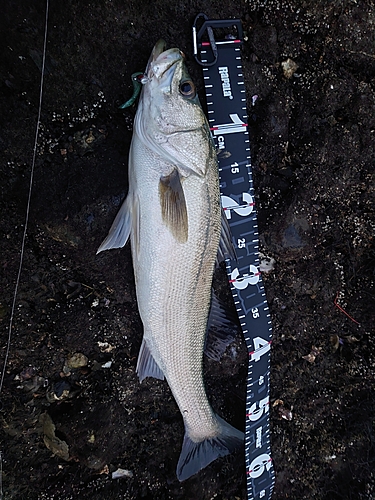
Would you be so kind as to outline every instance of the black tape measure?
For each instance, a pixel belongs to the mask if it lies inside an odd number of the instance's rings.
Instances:
[[[259,499],[271,499],[274,483],[274,472],[270,449],[269,416],[269,395],[270,349],[272,330],[268,306],[259,269],[258,232],[251,167],[249,137],[247,127],[246,95],[241,62],[241,47],[243,40],[241,20],[210,20],[203,14],[197,14],[193,28],[194,54],[197,61],[203,68],[208,112],[208,120],[218,153],[221,196],[222,204],[228,220],[238,260],[227,260],[226,265],[231,289],[249,354],[247,389],[245,447],[248,500]]]

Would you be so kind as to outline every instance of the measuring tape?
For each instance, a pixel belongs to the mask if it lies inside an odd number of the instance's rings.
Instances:
[[[241,20],[209,20],[205,14],[198,14],[193,25],[194,56],[203,69],[208,112],[208,120],[218,153],[220,184],[222,206],[227,217],[236,251],[237,260],[226,260],[226,266],[232,293],[249,354],[247,389],[245,447],[248,500],[259,499],[271,499],[274,483],[274,470],[270,452],[269,401],[270,349],[272,330],[270,316],[259,267],[258,242],[258,230],[255,207],[247,120],[245,85],[243,79],[240,48],[243,42]]]

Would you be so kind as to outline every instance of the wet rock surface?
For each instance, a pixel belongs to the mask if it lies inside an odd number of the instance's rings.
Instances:
[[[271,380],[271,439],[276,481],[273,499],[371,499],[375,497],[374,467],[374,369],[375,281],[374,212],[375,65],[374,42],[375,7],[371,1],[337,1],[257,0],[250,2],[93,1],[88,3],[68,0],[50,5],[44,89],[27,239],[1,400],[0,427],[4,498],[8,499],[212,499],[246,499],[244,460],[242,453],[220,459],[186,482],[178,483],[175,472],[183,436],[182,418],[166,384],[152,379],[139,384],[134,370],[143,330],[138,316],[129,246],[96,256],[96,251],[127,191],[127,162],[135,108],[121,111],[117,108],[132,94],[131,73],[143,70],[154,42],[161,36],[190,56],[188,66],[203,98],[203,75],[192,59],[191,23],[200,10],[212,18],[241,17],[246,36],[242,54],[248,101],[249,124],[262,253],[275,263],[264,278],[274,329]],[[5,357],[10,315],[22,241],[39,98],[45,3],[4,0],[0,22],[0,173],[0,268],[0,367]],[[214,410],[240,429],[244,426],[247,353],[240,338],[228,348],[221,363],[205,360],[205,381]],[[216,279],[224,294],[228,292],[224,273]]]

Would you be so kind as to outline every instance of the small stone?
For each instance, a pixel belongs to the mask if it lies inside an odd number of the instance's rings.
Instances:
[[[260,272],[264,273],[268,273],[270,272],[274,269],[275,265],[275,259],[271,257],[265,255],[260,252],[259,254],[260,262],[259,268]]]
[[[298,68],[298,65],[292,59],[288,58],[287,60],[282,62],[281,64],[283,71],[285,77],[289,79],[291,78]]]
[[[48,392],[47,390],[46,397],[48,402],[53,403],[57,401],[62,401],[70,397],[71,388],[70,383],[63,379],[62,380],[53,384],[53,385]]]
[[[330,340],[332,347],[333,352],[337,351],[340,345],[340,337],[336,334],[334,334],[330,336]]]
[[[128,478],[132,478],[133,476],[133,472],[131,471],[119,468],[116,471],[112,472],[112,479],[118,479],[128,477]]]
[[[290,409],[286,408],[285,408],[283,400],[279,399],[278,399],[273,403],[273,407],[277,409],[279,413],[279,417],[282,419],[287,420],[289,421],[293,419],[293,415],[291,410],[293,409],[293,407]]]
[[[108,475],[110,471],[108,465],[105,465],[99,472],[99,474],[104,474]]]
[[[87,366],[88,362],[88,359],[84,354],[80,353],[74,353],[73,355],[68,358],[66,362],[66,366],[72,369],[80,368],[83,367]]]
[[[323,348],[319,347],[312,346],[311,352],[307,355],[301,357],[306,360],[310,363],[314,363],[317,356],[321,353],[322,349]]]
[[[95,136],[93,134],[92,130],[90,130],[88,135],[85,140],[87,144],[91,144],[94,140],[95,142]]]
[[[69,447],[66,441],[62,440],[56,436],[55,431],[55,426],[49,414],[46,412],[39,416],[39,421],[43,427],[43,439],[46,447],[55,455],[63,460],[68,461],[69,459]]]
[[[99,341],[97,343],[102,353],[103,352],[110,352],[116,348],[117,347],[113,346],[107,342],[103,342]]]

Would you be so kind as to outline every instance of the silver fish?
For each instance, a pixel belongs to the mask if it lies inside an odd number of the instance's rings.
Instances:
[[[106,238],[97,252],[124,246],[130,234],[138,307],[145,330],[136,368],[140,381],[147,377],[166,378],[181,412],[185,426],[185,435],[177,468],[177,477],[181,482],[196,473],[218,457],[226,455],[243,444],[243,433],[234,428],[214,413],[208,401],[203,382],[202,361],[211,297],[212,280],[217,254],[222,257],[229,247],[227,230],[222,231],[223,222],[220,200],[217,159],[208,124],[199,102],[195,86],[187,71],[182,53],[176,47],[165,51],[165,42],[161,40],[154,47],[142,80],[143,88],[135,119],[129,162],[129,192]],[[219,241],[223,231],[222,243],[219,250]]]

